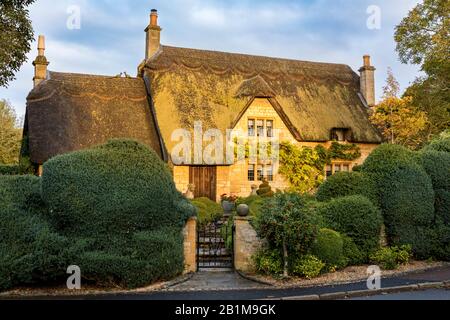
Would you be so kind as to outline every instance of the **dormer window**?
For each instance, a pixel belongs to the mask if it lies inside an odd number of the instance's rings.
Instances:
[[[333,128],[331,132],[331,140],[333,141],[344,142],[350,140],[350,129],[346,128]]]

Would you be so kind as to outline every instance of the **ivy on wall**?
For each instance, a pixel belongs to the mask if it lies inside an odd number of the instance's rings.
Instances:
[[[337,142],[333,142],[329,150],[320,144],[314,148],[297,146],[287,142],[280,143],[280,165],[279,172],[289,181],[292,190],[301,193],[309,192],[317,188],[324,179],[324,168],[326,164],[330,164],[332,160],[338,159],[352,161],[358,159],[361,155],[360,148],[355,144],[341,144]]]

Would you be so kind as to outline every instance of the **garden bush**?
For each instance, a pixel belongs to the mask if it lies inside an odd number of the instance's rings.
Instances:
[[[363,171],[368,174],[375,181],[379,198],[379,205],[382,211],[385,224],[388,241],[391,245],[411,244],[415,253],[427,255],[426,241],[417,231],[431,227],[434,217],[434,194],[431,179],[418,163],[418,155],[401,146],[393,145],[381,145],[367,159],[363,165]]]
[[[80,244],[77,255],[82,272],[88,278],[99,284],[113,284],[129,287],[144,285],[156,280],[170,278],[180,273],[183,269],[183,244],[181,232],[186,220],[196,213],[196,208],[177,191],[168,168],[153,151],[140,143],[128,140],[113,140],[104,145],[55,157],[45,163],[42,181],[42,196],[49,208],[49,213],[45,216],[61,234]]]
[[[156,153],[147,147],[137,142],[126,140],[112,140],[106,144],[90,149],[57,156],[45,163],[42,181],[42,195],[50,210],[49,218],[63,234],[70,234],[78,236],[104,236],[107,242],[109,236],[119,234],[126,236],[144,230],[151,230],[166,227],[177,227],[182,228],[188,217],[195,214],[195,208],[177,191],[168,167],[159,158]]]
[[[21,284],[32,284],[39,281],[54,280],[65,275],[67,264],[70,259],[68,248],[70,244],[67,239],[56,234],[42,218],[45,208],[39,198],[40,184],[40,179],[33,176],[1,176],[0,181],[0,291]]]
[[[377,148],[370,154],[361,167],[362,172],[368,174],[375,184],[377,191],[378,202],[382,207],[382,202],[383,196],[387,194],[383,192],[384,188],[389,182],[392,175],[400,168],[413,166],[417,166],[415,159],[414,153],[408,149],[402,146],[390,144],[383,144]]]
[[[0,176],[3,175],[18,175],[19,173],[19,166],[17,165],[0,165]]]
[[[197,209],[198,225],[204,225],[214,221],[223,216],[223,210],[221,205],[205,197],[198,198],[190,201]]]
[[[428,145],[423,148],[424,151],[430,151],[430,150],[446,152],[450,152],[450,136],[449,131],[442,133],[439,137],[431,141]]]
[[[420,228],[424,228],[431,227],[434,221],[434,193],[432,187],[431,181],[427,174],[421,169],[413,166],[397,170],[391,177],[385,187],[386,196],[383,199],[383,214],[386,227],[386,232],[390,245],[396,245],[411,244],[414,251],[423,246],[420,242],[422,242],[420,235],[416,234]]]
[[[134,248],[132,254],[128,254],[112,248],[109,250],[100,250],[83,252],[74,260],[76,265],[80,266],[83,278],[89,281],[92,281],[99,285],[109,286],[114,285],[131,288],[143,286],[156,281],[170,279],[174,274],[178,274],[182,272],[184,263],[183,242],[182,233],[178,230],[168,228],[154,231],[143,231],[134,234],[132,240],[130,247]]]
[[[328,270],[333,270],[339,268],[346,267],[348,260],[345,258],[343,248],[344,242],[340,234],[334,230],[328,229],[321,229],[318,234],[311,251],[313,255],[320,259],[321,261],[325,263]]]
[[[436,218],[441,220],[444,224],[450,226],[450,191],[448,190],[438,189],[436,190],[435,191],[435,210]]]
[[[334,198],[353,195],[361,195],[366,197],[377,204],[376,188],[373,181],[365,174],[358,172],[341,172],[327,178],[325,182],[319,186],[316,195],[317,200],[322,201],[327,201]]]
[[[261,197],[272,197],[274,194],[268,181],[266,180],[265,179],[261,185],[260,185],[258,190],[257,191],[257,195]]]
[[[282,248],[284,242],[291,253],[299,254],[303,254],[309,251],[314,241],[319,230],[320,220],[315,211],[311,209],[306,198],[296,193],[283,193],[279,192],[273,197],[265,201],[260,213],[256,218],[254,223],[258,234],[261,238],[266,239],[273,248]]]
[[[260,273],[265,274],[278,275],[283,273],[283,260],[280,250],[264,248],[257,252],[253,258],[254,265],[257,272]]]
[[[324,219],[326,225],[330,228],[350,237],[362,252],[367,253],[377,248],[379,243],[381,228],[383,221],[380,210],[369,200],[361,195],[352,196],[337,198],[326,203],[318,210]]]
[[[419,155],[419,163],[430,177],[433,185],[434,190],[442,189],[450,191],[450,152],[442,152],[436,151],[430,150],[432,151],[420,152]]]
[[[389,270],[397,269],[400,265],[407,264],[412,257],[411,250],[411,246],[407,245],[404,245],[399,247],[395,246],[390,248],[388,247],[379,249],[379,250],[371,254],[370,257],[371,262],[380,265],[382,269]]]
[[[343,244],[343,254],[347,261],[348,265],[354,266],[355,265],[361,265],[367,262],[367,253],[361,251],[351,238],[345,235],[340,235],[342,236]]]
[[[320,275],[321,271],[325,268],[325,264],[318,258],[313,255],[306,255],[297,259],[295,263],[294,262],[293,274],[303,277],[307,279],[311,279],[316,277]]]

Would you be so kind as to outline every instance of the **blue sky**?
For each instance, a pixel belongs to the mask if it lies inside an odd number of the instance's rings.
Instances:
[[[159,12],[159,23],[162,28],[162,43],[168,45],[263,55],[306,60],[349,64],[356,72],[362,64],[362,57],[365,53],[372,55],[372,62],[376,67],[377,95],[381,96],[381,89],[385,81],[387,68],[391,66],[403,89],[419,74],[417,66],[410,66],[401,64],[395,51],[394,28],[419,1],[414,0],[328,0],[275,1],[261,0],[226,1],[172,0],[159,1],[136,0],[38,0],[30,8],[30,14],[36,35],[43,34],[47,37],[46,55],[50,63],[49,70],[59,71],[115,75],[123,71],[135,76],[137,65],[143,60],[145,41],[144,29],[148,24],[150,10],[155,7]],[[36,55],[35,42],[29,58],[8,88],[0,88],[0,99],[9,99],[20,116],[24,114],[26,97],[32,86],[33,68],[31,63]],[[81,28],[77,30],[67,29],[68,9],[72,5],[79,6],[81,15]],[[372,30],[367,27],[368,14],[367,10],[372,4],[380,8],[381,28]]]

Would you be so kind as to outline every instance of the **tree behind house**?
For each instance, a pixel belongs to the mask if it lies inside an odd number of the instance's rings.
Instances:
[[[8,101],[4,100],[0,100],[0,164],[14,164],[18,162],[21,144],[22,136],[22,129],[18,128],[18,121],[17,117],[13,108]]]
[[[383,100],[372,108],[370,118],[371,122],[379,129],[386,141],[393,144],[399,144],[414,149],[418,148],[424,141],[423,132],[426,128],[428,119],[425,112],[418,110],[412,103],[412,98],[407,96],[399,98],[399,85],[393,74],[389,67],[386,84],[383,88]]]

